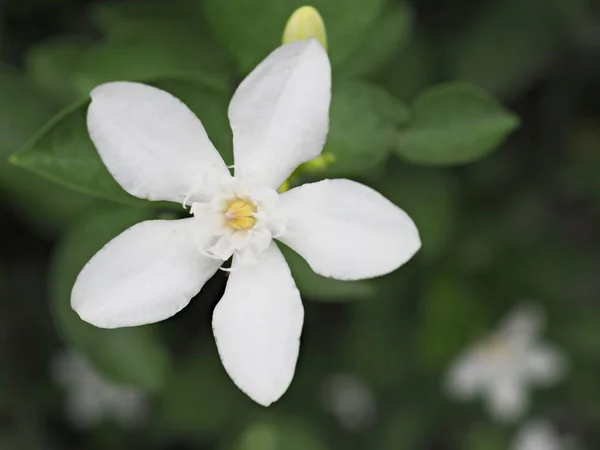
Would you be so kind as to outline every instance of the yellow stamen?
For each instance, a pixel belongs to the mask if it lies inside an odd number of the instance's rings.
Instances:
[[[231,202],[225,212],[225,218],[230,227],[236,230],[245,230],[251,228],[255,225],[256,221],[254,214],[258,210],[252,202],[238,198]]]

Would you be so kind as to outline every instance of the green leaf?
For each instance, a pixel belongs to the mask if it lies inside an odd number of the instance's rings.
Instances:
[[[133,25],[143,22],[147,22],[157,20],[176,20],[189,19],[194,10],[192,2],[184,0],[175,1],[153,0],[145,0],[142,2],[109,2],[95,3],[91,5],[90,15],[94,24],[107,35],[112,36],[119,36],[123,33],[129,33],[128,29]]]
[[[428,165],[447,165],[468,163],[481,158],[498,147],[519,124],[518,117],[506,110],[484,91],[478,88],[463,83],[447,83],[430,88],[414,102],[412,121],[399,132],[396,148],[399,155],[410,162]]]
[[[422,400],[413,399],[410,407],[404,406],[399,407],[385,418],[384,423],[381,427],[382,431],[375,441],[374,450],[385,450],[389,449],[400,450],[415,450],[427,447],[423,444],[428,440],[432,431],[430,422],[434,422],[431,417],[431,404],[426,408],[422,406]]]
[[[389,61],[394,53],[405,46],[412,32],[414,23],[414,13],[412,8],[406,1],[386,7],[384,12],[371,26],[366,33],[369,37],[363,40],[337,69],[336,73],[340,73],[346,76],[359,76],[374,73],[384,64]]]
[[[216,35],[222,44],[237,61],[239,69],[244,73],[250,72],[260,61],[281,44],[284,27],[290,15],[299,7],[305,5],[304,0],[282,0],[274,2],[270,0],[208,0],[203,3],[205,14]],[[385,0],[359,0],[348,2],[341,0],[316,0],[310,3],[322,14],[326,27],[329,52],[333,67],[339,65],[364,41],[370,38],[368,32],[371,26],[381,14]]]
[[[186,78],[201,81],[205,84],[228,92],[230,84],[229,74],[226,62],[220,53],[202,32],[203,27],[185,20],[154,19],[130,24],[122,31],[88,50],[79,62],[72,77],[79,92],[85,95],[96,86],[104,82],[125,80],[147,82],[171,78],[179,79]]]
[[[0,137],[0,191],[7,202],[21,214],[38,225],[53,228],[72,219],[88,203],[88,199],[13,166],[8,161],[9,155],[21,148],[56,111],[58,106],[42,92],[35,88],[19,73],[7,67],[0,67]]]
[[[70,188],[91,195],[130,205],[138,205],[144,202],[135,198],[125,192],[112,177],[102,162],[88,134],[86,123],[88,100],[77,102],[63,110],[49,123],[36,136],[24,149],[13,156],[12,162],[17,165]],[[221,147],[226,162],[231,159],[231,138],[226,119],[227,100],[225,94],[191,80],[166,80],[152,85],[166,90],[177,96],[199,116],[214,143]]]
[[[261,420],[257,420],[247,426],[236,440],[229,450],[254,450],[258,449],[265,450],[326,450],[329,448],[316,428],[310,423],[298,418],[288,417],[281,415],[270,417],[268,416]]]
[[[391,93],[402,100],[411,100],[423,89],[432,84],[436,76],[436,58],[435,47],[430,40],[422,33],[417,31],[413,36],[408,46],[397,49],[391,56],[388,63],[381,69],[375,78]]]
[[[480,333],[485,330],[487,322],[487,313],[483,307],[486,299],[480,291],[465,278],[452,271],[445,271],[440,273],[428,282],[419,303],[421,308],[420,317],[420,325],[417,337],[417,344],[420,348],[419,355],[426,366],[434,370],[442,370],[467,345]]]
[[[210,139],[223,158],[227,165],[233,165],[233,148],[232,135],[227,112],[230,98],[228,93],[208,87],[201,83],[191,80],[174,80],[163,80],[152,84],[155,86],[167,91],[183,101],[200,119],[207,132]]]
[[[466,28],[459,38],[449,43],[447,50],[448,78],[472,83],[497,95],[504,97],[512,97],[539,77],[561,48],[566,45],[565,29],[576,11],[578,1],[566,0],[549,0],[542,9],[536,0],[506,0],[501,2],[489,2],[487,7],[471,27]],[[576,10],[570,11],[565,9],[568,3],[569,8]]]
[[[30,48],[26,58],[26,74],[33,83],[61,103],[69,103],[77,99],[77,93],[72,81],[72,73],[78,62],[85,53],[90,43],[78,37],[63,37],[44,41]]]
[[[460,202],[460,195],[458,181],[452,172],[447,170],[436,168],[412,166],[400,168],[393,166],[385,178],[377,183],[380,192],[393,202],[406,211],[415,222],[421,236],[422,246],[417,256],[424,258],[429,262],[435,260],[444,254],[454,243],[458,229]]]
[[[486,424],[484,425],[479,425],[472,427],[463,448],[466,450],[502,450],[506,449],[509,443],[505,431],[501,428]]]
[[[356,302],[348,305],[349,318],[341,330],[343,338],[339,347],[339,353],[344,362],[344,366],[353,374],[366,382],[377,390],[385,392],[401,384],[414,365],[413,360],[414,346],[413,341],[414,315],[409,309],[405,300],[410,298],[410,284],[407,282],[410,276],[409,267],[405,267],[398,271],[372,281],[378,286],[377,295],[373,295],[368,301]]]
[[[198,439],[205,439],[216,436],[232,428],[232,425],[243,419],[249,412],[258,407],[242,392],[234,384],[224,370],[212,338],[209,343],[185,356],[174,368],[167,379],[159,400],[158,414],[153,428],[159,436],[180,435]]]
[[[328,174],[361,174],[383,162],[395,144],[399,124],[408,120],[409,112],[405,104],[378,86],[366,82],[352,81],[334,82],[330,115],[330,127],[324,152],[329,152],[335,155],[335,162],[331,167]]]
[[[302,296],[308,298],[315,300],[332,301],[347,301],[371,297],[376,294],[376,285],[368,281],[342,281],[324,277],[315,273],[301,256],[285,246],[281,245],[279,247],[284,255],[292,271],[292,275]]]
[[[88,99],[75,103],[64,109],[56,116],[27,144],[25,148],[11,157],[11,162],[18,166],[31,171],[47,179],[85,194],[91,195],[126,204],[137,205],[139,201],[124,191],[111,176],[101,160],[88,134],[86,124],[86,115],[88,103]]]
[[[71,290],[78,274],[88,260],[107,242],[129,227],[141,221],[151,218],[151,211],[142,209],[111,208],[95,210],[71,228],[58,245],[52,259],[50,277],[51,310],[58,330],[66,341],[87,355],[93,363],[111,379],[150,390],[160,389],[169,368],[169,358],[167,352],[150,327],[135,327],[110,330],[97,328],[83,321],[70,307],[70,298]]]

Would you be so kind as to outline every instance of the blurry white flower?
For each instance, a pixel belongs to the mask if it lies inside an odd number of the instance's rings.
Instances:
[[[67,416],[74,425],[82,427],[88,427],[96,424],[105,419],[111,419],[125,426],[134,426],[143,419],[146,400],[144,393],[132,387],[119,385],[106,379],[92,367],[85,357],[73,351],[62,352],[55,356],[52,365],[52,372],[54,379],[64,387],[66,394],[65,408]]]
[[[549,422],[542,420],[536,420],[527,423],[519,432],[515,440],[509,450],[566,450],[574,448],[572,439],[560,437]]]
[[[535,385],[547,386],[556,383],[565,374],[565,361],[561,353],[555,347],[540,341],[539,337],[543,324],[543,318],[539,311],[529,307],[521,307],[510,314],[496,331],[464,352],[451,366],[446,376],[446,383],[449,393],[457,399],[468,400],[478,395],[482,396],[491,415],[498,421],[513,421],[525,412],[528,407],[529,389]]]
[[[71,305],[84,321],[105,328],[141,325],[164,320],[182,310],[227,259],[233,256],[231,271],[224,295],[213,312],[213,329],[222,363],[236,385],[258,403],[267,406],[286,392],[295,370],[304,315],[301,299],[288,267],[273,237],[299,253],[317,274],[349,281],[390,273],[409,260],[421,246],[417,228],[407,214],[371,188],[349,180],[329,180],[303,185],[278,195],[277,190],[298,165],[320,155],[327,135],[331,92],[330,62],[324,49],[315,39],[290,43],[275,50],[241,83],[230,102],[228,114],[233,132],[235,176],[231,175],[197,117],[180,101],[168,93],[144,84],[125,82],[108,83],[93,89],[87,119],[90,136],[109,171],[127,192],[141,198],[190,204],[193,217],[179,220],[153,220],[134,225],[106,245],[82,268],[72,291]]]
[[[333,414],[344,428],[353,431],[357,431],[366,428],[372,423],[375,418],[376,412],[376,402],[375,397],[370,387],[352,375],[346,374],[338,374],[330,377],[323,382],[323,401],[326,409]]]

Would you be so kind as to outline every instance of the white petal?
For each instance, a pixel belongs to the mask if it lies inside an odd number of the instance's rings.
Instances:
[[[509,379],[501,380],[490,386],[487,397],[488,408],[495,419],[501,422],[511,422],[516,420],[524,414],[529,405],[529,401],[521,379],[515,378]]]
[[[293,377],[298,354],[304,313],[299,292],[296,287],[288,266],[276,244],[272,242],[261,261],[252,266],[245,266],[238,263],[235,258],[224,295],[214,310],[213,319],[213,329],[220,357],[226,370],[237,386],[257,403],[266,406],[279,399],[287,389]]]
[[[563,448],[563,444],[555,432],[550,423],[544,420],[537,419],[526,424],[519,432],[514,442],[511,447],[512,450],[556,450]]]
[[[229,172],[219,154],[211,143],[201,122],[181,101],[165,91],[144,84],[128,82],[113,82],[98,86],[91,93],[92,101],[88,110],[87,123],[90,136],[108,170],[122,187],[133,196],[148,199],[182,202],[191,189],[202,191],[209,190],[212,180],[228,176]]]
[[[475,351],[469,350],[458,358],[450,367],[447,373],[445,381],[446,389],[451,396],[458,399],[465,400],[472,398],[487,386],[489,373],[486,363],[479,353]]]
[[[280,206],[282,214],[287,218],[287,228],[285,234],[279,239],[302,256],[316,273],[324,276],[345,280],[352,280],[373,277],[389,273],[408,261],[421,246],[418,230],[414,223],[406,213],[374,190],[363,185],[349,180],[322,180],[324,181],[304,185],[286,192],[280,196]]]
[[[72,290],[71,305],[83,320],[101,328],[114,328],[147,324],[167,319],[182,309],[200,290],[204,284],[217,270],[222,262],[205,256],[198,249],[199,242],[207,238],[198,219],[191,218],[179,220],[158,220],[142,222],[128,229],[108,243],[88,262],[80,273]]]
[[[540,346],[531,349],[527,356],[527,361],[525,362],[527,374],[529,378],[543,385],[551,385],[558,381],[565,374],[566,368],[566,362],[561,352],[552,346],[548,345]]]
[[[331,70],[328,56],[319,42],[313,39],[292,43],[279,47],[257,66],[240,85],[232,98],[228,112],[233,132],[236,177],[258,184],[278,188],[299,164],[315,158],[321,153],[327,135],[331,94]]]
[[[541,332],[544,326],[545,319],[542,311],[534,305],[529,303],[524,303],[514,308],[503,320],[500,326],[500,331],[507,339],[520,345],[529,345],[528,343],[534,341]]]

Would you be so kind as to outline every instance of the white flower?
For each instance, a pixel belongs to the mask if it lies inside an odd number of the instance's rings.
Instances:
[[[126,426],[134,426],[144,418],[145,398],[145,394],[133,387],[119,385],[106,379],[92,367],[88,361],[81,355],[73,351],[59,353],[54,359],[52,368],[53,376],[58,382],[64,386],[66,393],[66,414],[70,421],[77,426],[88,427],[96,424],[105,419],[112,419]]]
[[[481,394],[491,415],[498,421],[511,421],[516,419],[528,409],[528,390],[534,385],[548,386],[558,381],[564,375],[565,363],[562,355],[555,347],[538,341],[543,323],[541,313],[529,307],[521,307],[508,316],[499,329],[466,351],[453,363],[448,372],[446,380],[449,393],[456,398],[466,400]]]
[[[228,113],[233,133],[235,172],[232,176],[199,121],[183,103],[166,92],[139,83],[115,82],[94,88],[87,118],[89,134],[109,171],[127,192],[141,198],[190,204],[193,217],[179,220],[156,220],[139,223],[112,240],[89,261],[79,275],[72,292],[72,306],[83,319],[99,327],[110,328],[140,325],[164,320],[181,310],[228,258],[234,256],[226,289],[213,314],[213,329],[223,366],[239,388],[260,404],[267,406],[284,394],[294,375],[304,314],[300,295],[274,237],[301,255],[317,274],[348,281],[388,274],[409,260],[421,245],[417,229],[408,215],[371,188],[349,180],[326,180],[297,187],[279,195],[277,189],[299,164],[317,157],[322,151],[328,128],[331,77],[328,56],[317,40],[305,40],[285,45],[275,50],[240,84],[231,101]]]
[[[562,438],[556,433],[551,424],[543,420],[535,420],[527,423],[519,432],[515,440],[509,450],[565,450],[573,448],[574,443],[572,439]]]
[[[354,376],[349,374],[337,374],[327,378],[323,384],[323,397],[324,405],[337,419],[344,428],[353,431],[358,431],[367,427],[372,423],[375,418],[377,408],[375,397],[370,387]]]

